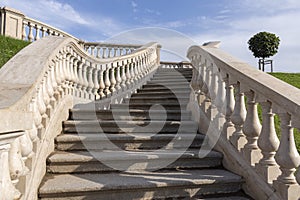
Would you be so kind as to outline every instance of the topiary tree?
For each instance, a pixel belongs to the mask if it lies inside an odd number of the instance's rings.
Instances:
[[[263,68],[262,68],[264,72],[265,58],[269,58],[269,57],[274,55],[278,52],[278,48],[280,43],[280,41],[279,37],[272,33],[266,32],[259,32],[250,38],[248,42],[249,48],[253,53],[253,56],[257,58],[262,58],[259,60],[259,64],[262,63]]]

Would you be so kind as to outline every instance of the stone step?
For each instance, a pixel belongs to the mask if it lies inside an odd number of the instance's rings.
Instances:
[[[47,173],[75,173],[98,172],[110,172],[122,170],[139,171],[150,170],[150,171],[163,169],[178,169],[213,168],[221,166],[222,154],[214,151],[208,152],[207,156],[200,159],[198,154],[199,150],[189,150],[185,151],[185,149],[172,149],[170,150],[137,151],[74,151],[70,152],[58,151],[54,152],[47,160]]]
[[[175,133],[173,132],[188,133],[192,133],[197,131],[198,126],[195,122],[191,121],[155,121],[153,120],[148,122],[146,121],[115,121],[117,120],[109,121],[99,121],[95,120],[81,121],[69,121],[71,120],[63,122],[64,131],[68,132],[91,133],[134,133],[164,133],[168,132]]]
[[[241,177],[227,171],[219,169],[204,169],[192,170],[188,169],[186,170],[169,170],[154,172],[137,172],[128,173],[124,172],[116,173],[102,173],[66,174],[47,175],[39,190],[39,198],[44,200],[51,199],[84,199],[111,200],[120,199],[124,200],[141,199],[178,198],[191,198],[203,195],[214,194],[224,194],[224,197],[230,193],[239,191],[243,182]]]
[[[130,104],[111,104],[111,108],[112,110],[117,109],[134,109],[149,110],[151,107],[151,110],[182,110],[186,110],[186,104],[172,103],[162,103],[158,104],[161,106],[153,106],[156,104],[150,103],[132,103]],[[163,106],[163,109],[162,108]]]
[[[155,74],[154,75],[153,77],[167,76],[172,77],[192,77],[193,75],[192,73],[188,72],[163,72]]]
[[[182,81],[186,81],[190,82],[190,81],[192,77],[180,77],[164,76],[157,76],[159,77],[154,77],[150,80],[153,82],[159,82],[157,81],[167,82],[171,82]]]
[[[175,91],[177,89],[190,89],[189,86],[190,88],[189,84],[185,83],[184,84],[178,83],[174,83],[176,84],[148,84],[143,86],[142,89],[167,89],[171,91]]]
[[[151,116],[149,112],[150,111],[138,110],[114,110],[91,110],[75,109],[71,109],[70,112],[69,119],[78,120],[133,120],[186,120],[190,120],[190,115],[192,114],[188,111],[172,110],[165,111],[157,110],[151,110]]]
[[[187,104],[189,101],[189,96],[187,97],[178,97],[174,96],[172,97],[168,97],[152,96],[152,95],[149,97],[136,97],[126,98],[124,99],[124,103],[131,103],[129,104],[136,103],[151,103],[155,104],[166,103],[174,103]]]
[[[189,91],[185,92],[178,92],[174,93],[170,92],[163,92],[157,91],[159,92],[141,92],[132,94],[131,97],[146,97],[144,98],[149,97],[156,96],[169,98],[172,97],[188,97],[190,96],[190,92]]]
[[[143,88],[139,89],[137,94],[150,93],[150,94],[153,93],[158,93],[156,92],[168,94],[186,93],[186,92],[190,93],[191,89],[186,87],[169,88],[163,87],[151,87],[147,88]]]
[[[171,69],[161,68],[157,70],[156,74],[169,73],[193,73],[192,70],[193,69]]]
[[[132,135],[126,134],[98,134],[92,133],[78,134],[70,133],[68,134],[62,134],[58,136],[55,140],[57,150],[64,150],[68,151],[79,150],[116,150],[120,149],[127,150],[150,149],[173,148],[182,148],[182,146],[193,141],[189,148],[200,148],[205,136],[201,134],[190,133],[178,134],[153,134],[141,133]]]
[[[154,82],[150,81],[145,85],[142,87],[146,87],[152,85],[156,85],[171,86],[173,87],[178,86],[182,86],[189,87],[190,83],[187,81],[179,81],[169,82],[171,81],[163,82]]]

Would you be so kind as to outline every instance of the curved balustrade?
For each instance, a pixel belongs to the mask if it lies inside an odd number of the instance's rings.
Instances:
[[[200,117],[198,120],[200,132],[206,133],[211,125],[220,133],[216,149],[224,153],[224,165],[228,168],[245,177],[246,185],[244,189],[256,199],[278,199],[295,200],[300,197],[300,170],[295,174],[296,169],[300,166],[300,157],[295,146],[293,128],[300,129],[300,91],[296,88],[256,69],[234,58],[217,48],[218,43],[214,42],[199,46],[191,46],[188,51],[188,56],[193,66],[193,90],[190,104],[199,107]],[[279,116],[281,123],[281,138],[279,140],[276,134],[274,123],[274,114]],[[262,109],[262,123],[260,122],[257,110],[259,104]],[[215,125],[215,121],[222,122],[221,126]],[[217,109],[219,114],[213,114],[214,108]],[[194,116],[198,114],[195,109],[192,111]]]
[[[0,88],[1,92],[0,107],[0,116],[2,120],[0,126],[0,183],[1,199],[37,199],[37,189],[46,169],[46,158],[54,150],[54,139],[62,130],[61,122],[67,119],[69,110],[78,102],[88,102],[97,100],[97,104],[104,108],[108,108],[110,103],[121,102],[124,97],[128,97],[150,78],[159,65],[159,52],[160,48],[157,43],[150,43],[127,55],[104,59],[97,59],[87,54],[74,39],[53,36],[44,38],[33,43],[21,51],[0,69]]]
[[[113,44],[105,43],[89,42],[85,42],[84,44],[84,48],[89,54],[98,58],[108,58],[125,55],[132,53],[137,49],[141,47],[143,45],[125,44]]]

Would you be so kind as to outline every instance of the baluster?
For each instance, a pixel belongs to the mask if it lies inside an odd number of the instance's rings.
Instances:
[[[229,82],[229,76],[228,73],[224,79],[225,83],[226,95],[226,108],[225,119],[226,121],[224,127],[224,133],[226,134],[226,138],[229,139],[232,135],[234,131],[234,125],[231,120],[231,116],[233,112],[235,103],[234,96],[234,91],[233,87]]]
[[[40,32],[40,27],[37,25],[35,25],[35,29],[36,31],[34,39],[36,41],[40,39],[40,34],[39,36]]]
[[[276,134],[274,123],[274,115],[272,111],[272,106],[271,102],[267,101],[263,102],[260,103],[260,104],[262,108],[262,127],[260,135],[258,139],[258,145],[261,150],[263,157],[256,166],[256,168],[258,172],[264,179],[264,180],[270,184],[278,177],[279,173],[280,173],[279,168],[275,161],[274,157],[277,150],[278,150],[279,142],[278,138]]]
[[[28,23],[29,30],[28,39],[31,43],[32,42],[34,38],[33,37],[33,32],[32,28],[33,28],[31,23],[29,21]]]
[[[126,61],[126,78],[127,78],[126,82],[127,88],[130,88],[131,82],[132,77],[131,77],[130,62],[131,61]]]
[[[10,174],[12,181],[15,185],[19,182],[19,178],[28,174],[29,170],[25,165],[25,164],[22,158],[20,147],[20,138],[16,138],[11,144],[11,147],[9,153],[9,164]]]
[[[81,61],[78,66],[78,80],[77,87],[79,94],[78,96],[82,98],[84,98],[84,94],[83,87],[84,83],[83,76],[83,62]]]
[[[131,84],[134,84],[136,79],[135,74],[135,68],[134,70],[135,66],[135,62],[134,64],[133,59],[131,59],[130,68],[131,82]]]
[[[122,61],[121,70],[121,75],[122,73],[121,78],[122,80],[121,85],[121,86],[124,92],[125,89],[126,91],[127,86],[126,88],[126,83],[127,79],[125,69],[126,69],[126,65],[124,61]]]
[[[142,72],[141,59],[139,56],[137,62],[136,60],[135,70],[136,78],[137,76],[137,81],[139,81],[142,77]]]
[[[104,72],[103,66],[101,64],[100,68],[99,77],[100,75],[99,87],[99,91],[100,99],[103,99],[105,96],[104,92],[105,86],[103,74]]]
[[[52,114],[50,114],[55,105],[55,101],[56,101],[54,97],[54,93],[53,82],[52,78],[54,69],[54,65],[52,62],[49,64],[49,68],[47,78],[47,83],[46,85],[49,99],[49,103],[48,105],[49,111],[48,115],[50,116]]]
[[[88,81],[88,72],[87,70],[88,66],[84,63],[83,62],[82,71],[83,85],[82,85],[83,87],[82,88],[84,95],[83,97],[86,98],[88,98],[88,92],[87,90],[89,82]]]
[[[138,60],[134,60],[136,61],[133,63],[134,72],[133,70],[134,74],[134,82],[137,84],[140,78],[139,75],[138,69],[139,65],[138,64]]]
[[[63,51],[61,52],[60,53],[60,70],[61,86],[61,94],[63,97],[66,91],[65,82],[65,73],[64,73],[66,62],[66,56]]]
[[[72,64],[71,61],[71,56],[68,51],[68,49],[66,49],[65,54],[66,54],[66,58],[65,62],[66,62],[64,70],[65,78],[65,82],[66,94],[70,94],[71,92],[71,74],[70,69]]]
[[[99,87],[100,89],[99,81],[99,77],[100,65],[96,65],[94,69],[93,67],[93,85],[94,85],[92,93],[93,93],[95,101],[96,100],[100,98],[100,97],[98,93]]]
[[[106,97],[110,97],[111,93],[110,88],[111,85],[109,76],[110,74],[110,67],[107,63],[105,70],[105,82],[104,80],[105,86],[105,91]]]
[[[45,36],[45,31],[46,31],[44,27],[41,27],[41,37],[44,38]]]
[[[95,56],[95,53],[94,55],[95,52],[94,53],[95,48],[95,46],[91,46],[90,49],[91,49],[90,54],[90,55]]]
[[[73,93],[76,97],[80,97],[80,91],[76,88],[78,88],[79,81],[79,77],[78,72],[79,61],[76,57],[75,52],[74,54],[74,58],[75,58],[74,62],[74,66],[73,70],[74,72],[73,87],[74,93]]]
[[[115,85],[116,89],[116,90],[120,90],[121,88],[121,81],[122,83],[121,74],[121,69],[120,71],[121,65],[120,67],[119,62],[115,63],[117,64],[116,69],[116,87]]]
[[[247,112],[245,122],[244,121],[243,131],[246,137],[247,141],[247,142],[243,149],[242,150],[245,158],[253,167],[261,158],[261,153],[259,149],[258,150],[257,142],[259,135],[261,131],[261,125],[258,117],[257,108],[257,104],[255,101],[256,99],[254,91],[250,90],[251,91],[245,92],[245,94],[247,98]]]
[[[48,89],[47,87],[48,85],[47,81],[48,77],[48,71],[46,72],[45,73],[43,80],[43,86],[42,84],[43,90],[43,100],[46,107],[46,112],[47,118],[50,117],[51,111],[50,99]]]
[[[10,173],[11,169],[10,158],[11,154],[10,153],[11,145],[10,143],[15,140],[17,136],[18,137],[22,134],[13,134],[12,137],[9,137],[2,139],[2,143],[0,143],[0,170],[1,168],[0,175],[0,181],[1,185],[0,189],[1,199],[6,200],[16,199],[20,199],[21,197],[21,192],[17,190],[15,186],[12,181]]]
[[[121,46],[119,50],[120,54],[118,55],[123,56],[124,54],[124,48],[122,47]]]
[[[100,58],[100,47],[98,46],[96,46],[96,57],[99,58]]]
[[[41,138],[42,130],[43,126],[42,125],[42,116],[40,114],[38,107],[38,96],[39,92],[37,90],[36,93],[34,97],[32,99],[32,103],[33,117],[35,126],[37,129],[37,135],[40,140]]]
[[[69,74],[70,72],[69,77],[69,82],[70,94],[74,96],[75,96],[75,92],[74,88],[75,82],[75,62],[76,64],[75,58],[72,53],[71,51],[70,54],[70,63]]]
[[[44,102],[44,95],[43,97],[44,90],[43,92],[44,79],[43,79],[40,85],[40,88],[38,90],[38,98],[37,96],[38,109],[40,113],[40,114],[42,117],[42,125],[44,129],[46,127],[47,119],[46,110],[46,106]]]
[[[57,56],[54,61],[53,59],[54,67],[53,65],[52,77],[52,81],[54,93],[54,97],[57,102],[59,99],[59,82],[58,78],[59,80],[58,73],[58,68],[59,62]],[[54,108],[54,105],[53,106]]]
[[[55,75],[54,75],[56,82],[56,84],[55,97],[57,101],[60,99],[62,93],[61,84],[60,69],[61,60],[60,62],[60,56],[58,56],[57,58],[56,56],[55,65]]]
[[[113,57],[116,57],[117,56],[117,52],[118,48],[116,47],[114,47],[114,50]]]
[[[107,50],[104,46],[102,49],[102,58],[106,58],[106,50]]]
[[[137,84],[138,80],[137,73],[136,67],[137,69],[136,64],[136,62],[134,58],[132,61],[132,65],[131,76],[134,78],[132,80],[134,84]]]
[[[26,30],[27,22],[23,21],[22,27],[23,25],[22,32],[22,40],[26,40],[27,38]]]
[[[231,119],[234,125],[235,129],[235,130],[231,137],[230,138],[231,143],[236,147],[238,151],[246,144],[246,141],[245,136],[242,131],[243,125],[245,121],[246,116],[246,112],[244,100],[244,94],[242,93],[240,93],[240,84],[239,82],[235,85],[234,86],[236,91],[235,96],[235,103],[234,110],[232,114]]]
[[[108,49],[108,53],[107,58],[110,58],[111,56],[111,52],[112,48],[110,46]]]
[[[113,96],[113,94],[114,94],[116,90],[115,86],[116,86],[115,71],[116,63],[112,63],[111,65],[110,74],[110,81],[111,85],[110,90]]]
[[[281,134],[280,143],[277,153],[276,151],[275,159],[280,168],[281,172],[280,176],[274,182],[274,187],[276,191],[280,195],[282,199],[295,199],[299,197],[294,195],[299,193],[300,187],[297,183],[295,178],[294,173],[296,169],[300,164],[300,158],[296,148],[295,143],[293,129],[291,125],[291,115],[287,113],[279,113],[281,124],[280,123],[281,130]]]
[[[88,85],[87,87],[88,99],[93,99],[93,95],[94,97],[93,92],[94,85],[93,82],[93,67],[91,66],[92,67],[87,67],[87,73]]]

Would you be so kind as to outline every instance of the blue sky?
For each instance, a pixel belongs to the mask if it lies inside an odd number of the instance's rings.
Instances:
[[[208,41],[221,41],[221,48],[234,56],[243,60],[255,67],[257,62],[248,49],[247,40],[256,33],[262,31],[272,32],[279,36],[281,40],[278,54],[273,57],[275,70],[279,71],[300,72],[300,28],[299,24],[300,14],[300,0],[294,0],[181,0],[90,0],[86,1],[80,0],[1,0],[0,7],[8,6],[22,11],[25,15],[59,28],[81,39],[88,41],[123,41],[129,43],[145,43],[149,41],[160,41],[165,49],[174,52],[184,58],[188,46],[194,44],[202,44]]]

